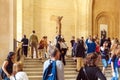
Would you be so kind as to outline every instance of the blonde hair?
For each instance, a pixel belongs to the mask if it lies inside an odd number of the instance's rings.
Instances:
[[[16,72],[23,71],[23,64],[20,60],[19,62],[16,62],[13,67],[14,68],[14,72],[16,67]]]
[[[120,48],[117,47],[120,45],[118,42],[116,42],[112,45],[111,50],[111,54],[112,52],[111,56],[112,58],[114,54],[119,55],[120,55]]]

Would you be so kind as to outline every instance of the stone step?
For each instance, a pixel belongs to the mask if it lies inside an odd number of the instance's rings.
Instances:
[[[33,71],[35,72],[26,72],[28,76],[29,75],[38,75],[39,76],[43,74],[42,70],[41,72],[37,72]],[[65,71],[64,74],[67,75],[69,74],[70,75],[76,74],[77,76],[78,72],[74,71]]]
[[[43,65],[43,63],[41,62],[25,62],[24,65]],[[73,62],[66,62],[66,65],[77,65]]]
[[[49,59],[44,60],[34,59],[26,59],[25,62],[31,61],[32,62],[41,61],[45,61]],[[70,60],[66,59],[67,62],[73,62],[75,60],[70,59],[68,59]]]
[[[35,60],[41,60],[37,58],[32,59],[30,58],[26,58],[24,59],[25,61],[30,60],[34,61]],[[75,61],[71,58],[65,58],[66,60],[70,60]],[[44,60],[44,61],[49,59],[46,58],[42,60]]]
[[[77,75],[76,74],[74,75],[68,75],[70,74],[66,75],[65,76],[64,75],[65,79],[70,79],[71,78],[76,79]],[[27,76],[30,78],[39,78],[41,80],[42,79],[42,75],[40,76]]]
[[[25,62],[39,62],[44,61],[45,62],[47,60],[25,60]],[[66,60],[66,62],[74,62],[74,60]]]
[[[24,68],[43,68],[43,65],[24,65]],[[63,67],[68,68],[76,68],[76,65],[66,65]]]
[[[42,71],[44,69],[42,68],[25,68],[22,70],[27,71]],[[74,71],[76,69],[74,68],[64,68],[65,71]]]
[[[37,59],[26,58],[24,64],[24,70],[27,74],[29,78],[29,80],[42,80],[43,66],[43,64],[41,60]],[[76,69],[76,64],[72,58],[67,58],[66,61],[66,66],[64,66],[64,72],[65,80],[76,80],[76,78],[78,74],[79,73],[75,71]],[[106,71],[106,72],[105,76],[109,79],[106,80],[110,80],[111,76],[112,76],[111,73],[111,69],[110,65],[109,65]],[[101,70],[103,66],[100,60],[99,65],[99,66]],[[46,59],[42,60],[44,61],[48,60]]]

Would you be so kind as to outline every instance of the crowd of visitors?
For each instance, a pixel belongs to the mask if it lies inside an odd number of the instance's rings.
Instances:
[[[111,39],[106,37],[107,36],[102,37],[102,35],[100,40],[98,36],[92,37],[93,36],[89,36],[85,41],[84,37],[79,38],[75,38],[73,35],[70,42],[71,44],[71,48],[68,47],[64,38],[60,35],[59,34],[56,38],[56,42],[54,43],[50,41],[48,44],[47,37],[48,36],[43,36],[41,40],[39,41],[35,31],[33,31],[29,39],[24,35],[21,41],[22,43],[22,50],[24,54],[25,58],[29,56],[28,51],[28,46],[32,47],[31,48],[31,58],[34,58],[34,54],[36,54],[36,58],[38,58],[41,60],[43,60],[45,58],[49,58],[48,60],[44,62],[43,73],[43,80],[64,80],[64,66],[67,65],[66,62],[66,56],[68,49],[71,49],[71,56],[75,62],[76,64],[76,71],[79,72],[77,77],[76,80],[99,80],[97,79],[103,80],[107,80],[105,76],[106,70],[109,64],[111,67],[112,76],[111,80],[119,80],[119,76],[120,58],[120,43],[118,39],[116,38],[112,38],[112,41]],[[28,80],[27,74],[24,72],[23,71],[23,65],[21,62],[17,62],[17,63],[14,61],[15,57],[15,52],[10,52],[8,55],[7,59],[4,62],[1,69],[0,70],[1,77],[5,80]],[[98,65],[100,62],[101,61],[103,66],[102,70],[100,69]]]
[[[106,80],[105,76],[103,75],[107,75],[105,73],[105,71],[107,68],[109,64],[111,67],[112,76],[114,76],[110,79],[113,80],[119,80],[119,71],[120,49],[120,43],[118,39],[116,38],[111,40],[110,38],[104,37],[103,36],[100,40],[98,37],[94,37],[94,38],[90,36],[85,40],[87,41],[84,41],[83,36],[81,39],[77,39],[75,42],[75,39],[73,44],[72,40],[73,42],[73,38],[70,42],[71,42],[72,50],[72,55],[70,56],[74,56],[76,58],[77,64],[77,71],[79,71],[79,73],[77,79],[78,80],[98,80],[98,77],[101,80]],[[100,70],[96,63],[100,63],[101,60],[103,67],[103,68],[104,69]],[[82,55],[82,57],[77,55],[79,50],[79,55]],[[80,46],[80,42],[83,42],[82,46],[81,44]],[[82,66],[81,63],[82,62],[84,62],[85,60],[85,63],[82,63]],[[99,59],[100,58],[98,61],[97,57],[97,55]],[[96,54],[96,58],[95,56]]]

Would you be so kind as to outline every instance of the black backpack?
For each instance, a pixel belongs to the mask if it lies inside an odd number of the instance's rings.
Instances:
[[[50,59],[50,64],[49,65],[46,69],[43,74],[43,80],[57,80],[57,72],[56,61],[51,61]]]

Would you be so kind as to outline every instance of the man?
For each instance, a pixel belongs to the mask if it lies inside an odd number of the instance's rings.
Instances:
[[[102,37],[106,38],[107,33],[105,29],[104,28],[101,32],[101,39]]]
[[[96,48],[96,45],[92,37],[90,35],[89,37],[86,41],[87,49],[87,54],[95,52]]]
[[[51,59],[48,60],[44,62],[43,73],[44,73],[46,69],[47,69],[50,64],[51,61],[55,61],[56,63],[57,76],[57,80],[64,80],[64,67],[63,63],[59,60],[60,54],[58,49],[54,47],[52,48],[54,49],[49,50],[51,58]],[[54,77],[54,76],[53,75],[53,77]]]
[[[30,36],[30,40],[28,41],[30,41],[31,51],[31,58],[33,58],[34,48],[36,53],[36,58],[38,58],[38,52],[37,47],[38,43],[38,39],[37,34],[36,36],[34,29],[33,32]]]
[[[27,57],[28,51],[28,38],[27,40],[26,35],[24,35],[21,41],[22,42],[22,46],[23,52],[25,56],[26,57]]]
[[[104,42],[107,41],[105,37],[103,35],[102,38],[100,40],[100,46],[103,46]]]
[[[74,53],[73,48],[75,42],[75,38],[76,37],[72,36],[72,40],[70,41],[72,50],[71,56],[74,57]]]

